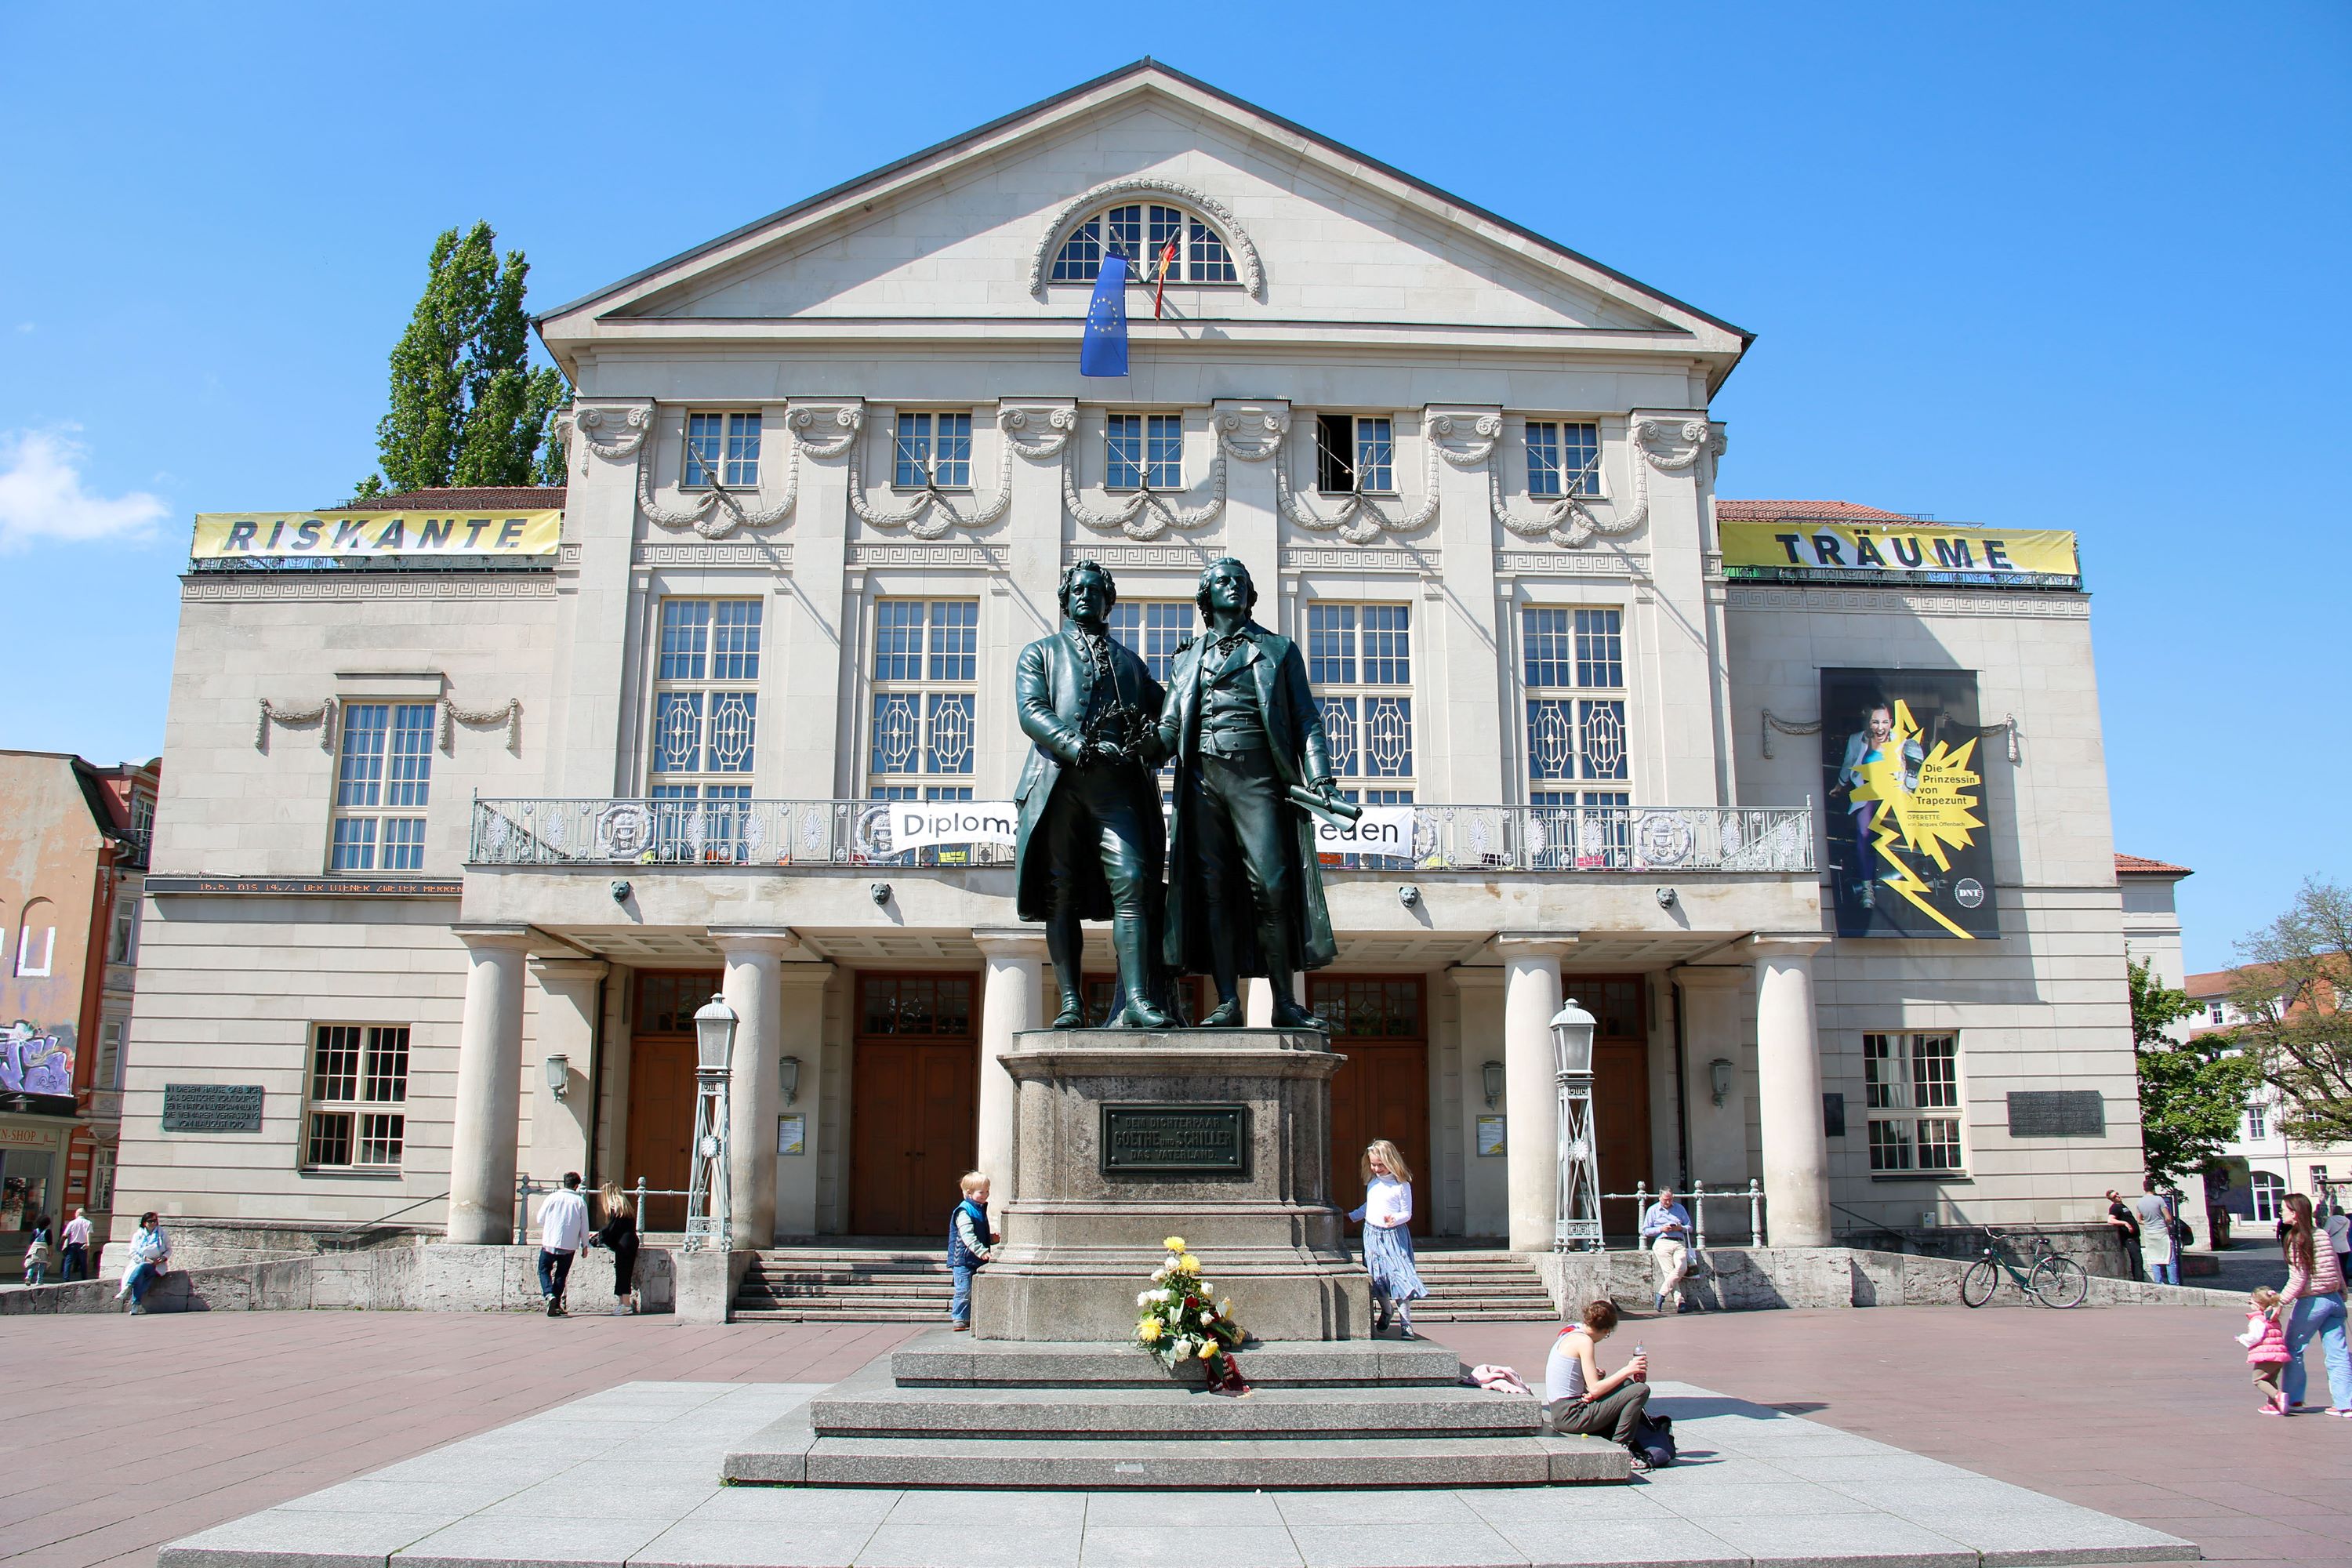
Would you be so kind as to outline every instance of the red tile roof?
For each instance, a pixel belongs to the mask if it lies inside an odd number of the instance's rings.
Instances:
[[[1790,518],[1877,521],[1898,523],[1916,521],[1912,515],[1841,500],[1736,500],[1717,498],[1716,504],[1718,521],[1771,521]]]
[[[435,488],[363,498],[356,498],[325,510],[403,511],[437,510],[458,511],[481,509],[547,510],[563,508],[567,488],[558,487],[500,487]]]
[[[2114,868],[2116,875],[2154,875],[2184,876],[2194,874],[2189,868],[2173,864],[2116,852],[2114,856]]]

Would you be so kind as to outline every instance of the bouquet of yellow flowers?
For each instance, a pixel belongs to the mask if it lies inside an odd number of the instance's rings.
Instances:
[[[1137,1300],[1142,1313],[1136,1329],[1135,1342],[1172,1371],[1181,1363],[1196,1359],[1204,1363],[1213,1386],[1238,1386],[1241,1378],[1233,1353],[1247,1336],[1233,1317],[1231,1300],[1218,1300],[1213,1284],[1202,1277],[1203,1265],[1181,1237],[1165,1239],[1166,1257]]]

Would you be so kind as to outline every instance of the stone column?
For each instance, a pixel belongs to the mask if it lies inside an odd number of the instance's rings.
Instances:
[[[1687,1078],[1682,1090],[1690,1142],[1686,1156],[1690,1176],[1710,1188],[1744,1187],[1752,1174],[1747,1139],[1747,1110],[1751,1058],[1745,1043],[1739,1006],[1749,972],[1746,965],[1677,967],[1668,976],[1680,991],[1684,1026],[1684,1058]],[[1734,1063],[1733,1082],[1720,1107],[1714,1102],[1709,1063],[1720,1057]],[[1719,1220],[1717,1228],[1727,1237],[1733,1231]]]
[[[535,1181],[555,1182],[566,1172],[586,1173],[589,1167],[588,1131],[602,1086],[595,1074],[597,982],[609,969],[605,961],[591,959],[532,959],[529,969],[541,994],[528,1064],[531,1110],[529,1171]],[[551,1087],[544,1065],[549,1057],[565,1057],[565,1091],[560,1099]]]
[[[1016,1196],[1014,1176],[1015,1084],[998,1058],[1014,1047],[1016,1034],[1043,1026],[1040,1012],[1046,946],[1042,933],[1033,929],[974,930],[973,936],[986,963],[979,1052],[977,1167],[992,1177],[992,1218],[1001,1222],[1004,1208]]]
[[[1495,943],[1505,962],[1504,1032],[1509,1245],[1514,1251],[1549,1252],[1554,1245],[1558,1209],[1557,1086],[1549,1025],[1561,1005],[1560,957],[1574,946],[1573,935],[1505,933]]]
[[[820,1110],[824,1058],[825,988],[835,970],[830,962],[780,963],[775,973],[782,994],[782,1037],[777,1058],[796,1057],[800,1065],[796,1096],[786,1104],[779,1092],[779,1115],[798,1114],[803,1118],[803,1153],[791,1157],[776,1154],[776,1237],[814,1237],[818,1229],[816,1215],[817,1178],[824,1154]],[[774,1127],[771,1122],[770,1149],[774,1152]]]
[[[1752,937],[1759,991],[1757,1028],[1759,1112],[1768,1237],[1774,1247],[1825,1247],[1832,1239],[1828,1167],[1811,957],[1823,944],[1821,937]]]
[[[772,1247],[775,1240],[777,1163],[775,1124],[778,1104],[778,1065],[782,1044],[782,990],[778,973],[780,958],[801,948],[797,936],[783,929],[713,929],[709,934],[719,943],[726,963],[722,995],[738,1018],[731,1054],[729,1111],[730,1237],[732,1247],[744,1249]]]
[[[453,1120],[447,1240],[462,1244],[503,1245],[511,1243],[517,1163],[525,953],[530,938],[527,926],[457,928],[470,960],[465,996]]]

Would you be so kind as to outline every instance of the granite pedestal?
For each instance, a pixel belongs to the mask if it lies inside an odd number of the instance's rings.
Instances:
[[[974,1283],[973,1333],[979,1340],[1119,1342],[1132,1335],[1136,1296],[1163,1257],[1163,1238],[1180,1235],[1202,1258],[1209,1278],[1248,1330],[1268,1342],[1360,1340],[1370,1324],[1369,1284],[1344,1247],[1341,1214],[1329,1194],[1329,1080],[1342,1060],[1320,1032],[1265,1029],[1140,1031],[1090,1029],[1022,1032],[1001,1059],[1016,1086],[1013,1197],[1003,1212],[1004,1242]]]

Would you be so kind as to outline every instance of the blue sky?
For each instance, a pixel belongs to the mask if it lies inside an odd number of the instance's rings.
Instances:
[[[2182,890],[2192,968],[2216,967],[2310,875],[2351,879],[2342,694],[2345,405],[2328,342],[2346,277],[2352,14],[2340,5],[2202,5],[1301,7],[732,7],[717,12],[472,5],[150,7],[100,32],[88,5],[12,4],[0,16],[0,574],[10,608],[11,679],[0,683],[0,744],[140,758],[160,750],[187,517],[199,509],[324,506],[373,468],[387,352],[415,300],[432,235],[483,216],[531,258],[534,303],[556,304],[860,172],[1148,53],[1481,204],[1759,334],[1716,408],[1732,430],[1724,495],[1845,498],[1952,519],[2079,530],[2091,585],[2118,847],[2195,867]]]

